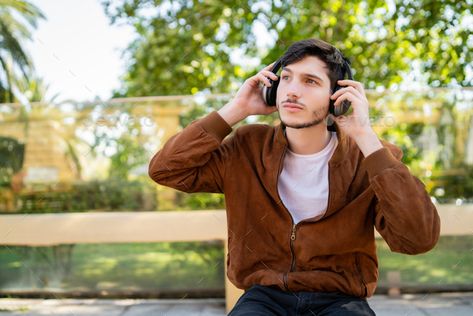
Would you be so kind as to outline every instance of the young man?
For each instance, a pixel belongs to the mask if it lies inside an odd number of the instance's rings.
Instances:
[[[378,138],[369,121],[369,106],[362,84],[351,79],[338,82],[343,88],[332,94],[342,55],[334,46],[320,40],[312,39],[293,43],[282,58],[282,68],[275,107],[267,106],[262,97],[260,83],[268,86],[278,77],[270,71],[272,64],[245,81],[233,99],[221,109],[193,122],[169,140],[150,162],[149,175],[155,182],[186,192],[223,192],[225,196],[228,225],[228,277],[237,287],[246,290],[229,315],[374,315],[366,300],[375,291],[378,275],[374,228],[382,235],[392,251],[408,254],[418,254],[431,250],[438,240],[440,227],[439,217],[421,181],[414,177],[400,160],[403,153],[396,146]],[[328,132],[326,124],[330,97],[338,107],[343,100],[350,100],[353,114],[334,118],[337,132]],[[276,127],[260,124],[240,126],[230,137],[233,125],[250,115],[266,115],[278,110],[281,123]]]

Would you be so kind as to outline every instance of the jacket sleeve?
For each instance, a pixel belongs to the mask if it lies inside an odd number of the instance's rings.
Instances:
[[[407,254],[419,254],[431,250],[437,243],[440,232],[440,219],[438,213],[427,192],[423,183],[416,177],[412,175],[407,167],[401,161],[402,151],[395,145],[382,141],[384,147],[366,157],[363,162],[367,170],[370,184],[375,194],[374,208],[375,224],[376,229],[387,243],[392,251]]]
[[[215,111],[202,118],[194,121],[177,134],[171,137],[157,153],[151,159],[148,172],[149,176],[157,183],[166,186],[185,192],[209,192],[222,193],[226,161],[230,156],[232,148],[232,142],[230,138],[223,140],[232,130],[231,126]]]

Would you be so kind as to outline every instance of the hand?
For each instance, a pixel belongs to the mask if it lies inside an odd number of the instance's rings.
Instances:
[[[278,76],[271,72],[274,62],[267,66],[253,76],[247,79],[238,91],[234,98],[229,102],[235,107],[244,112],[247,116],[260,114],[267,115],[277,111],[277,106],[267,106],[263,99],[261,90],[262,84],[263,84],[270,88],[271,84],[268,78],[272,79],[274,81],[278,79]]]
[[[353,80],[338,80],[338,84],[341,86],[345,86],[334,93],[330,98],[335,101],[334,106],[336,107],[341,105],[342,101],[347,100],[351,102],[351,106],[353,110],[352,114],[347,116],[343,115],[336,117],[332,115],[331,118],[335,120],[340,128],[348,135],[355,139],[359,136],[373,132],[369,118],[369,108],[368,101],[366,97],[364,89],[361,83]]]
[[[353,80],[339,80],[338,84],[345,87],[340,89],[331,96],[332,101],[336,99],[333,106],[339,106],[342,101],[349,100],[353,109],[352,114],[347,116],[343,115],[336,117],[330,114],[332,119],[336,121],[341,130],[355,140],[360,149],[363,153],[365,157],[377,150],[383,147],[380,141],[371,126],[369,116],[369,104],[363,87],[361,83]]]

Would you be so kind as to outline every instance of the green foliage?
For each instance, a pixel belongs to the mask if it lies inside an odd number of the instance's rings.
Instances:
[[[10,186],[11,179],[14,174],[20,171],[23,165],[25,148],[25,145],[12,138],[8,137],[4,137],[0,136],[0,187],[6,186],[6,188]]]
[[[404,117],[404,121],[397,122],[382,132],[380,137],[389,141],[400,147],[404,153],[402,161],[410,168],[413,174],[417,176],[425,183],[427,191],[440,202],[450,203],[458,198],[469,201],[473,200],[473,189],[471,185],[473,177],[472,166],[466,162],[466,151],[470,145],[466,144],[469,137],[472,137],[469,124],[473,117],[472,107],[464,107],[465,102],[471,102],[471,98],[462,99],[469,94],[465,90],[461,93],[453,90],[442,93],[429,93],[403,94],[402,100],[395,100],[393,95],[382,98],[378,101],[385,104],[385,112],[394,113],[399,118]],[[424,115],[425,111],[431,114]]]
[[[206,242],[177,242],[121,244],[86,244],[74,245],[74,251],[61,252],[61,257],[57,257],[58,250],[68,250],[69,245],[50,247],[0,247],[0,290],[6,290],[13,284],[26,290],[33,288],[45,290],[54,289],[88,291],[104,290],[111,291],[118,290],[158,292],[169,290],[200,289],[224,289],[224,257],[222,243],[218,241]],[[54,269],[58,267],[63,269]]]
[[[225,202],[224,195],[219,193],[193,193],[191,194],[187,194],[183,200],[183,203],[187,209],[188,208],[192,210],[211,209],[225,209]]]
[[[121,96],[161,95],[176,94],[193,94],[199,91],[218,92],[229,92],[238,87],[238,83],[279,57],[292,42],[305,38],[316,37],[334,44],[350,57],[355,73],[355,79],[363,82],[369,89],[377,86],[392,87],[398,85],[410,74],[415,74],[415,79],[433,86],[472,85],[471,79],[466,79],[466,68],[473,54],[469,22],[473,1],[431,0],[386,2],[374,0],[337,1],[282,1],[278,0],[218,1],[186,1],[123,0],[117,1],[103,0],[104,8],[112,23],[125,23],[133,26],[138,36],[126,51],[130,59],[128,70],[123,79],[123,87],[114,94]],[[252,66],[245,61],[252,58]]]
[[[20,202],[20,208],[19,212],[26,213],[72,212],[89,211],[152,211],[156,209],[154,186],[148,181],[120,181],[111,179],[104,181],[95,181],[73,184],[71,188],[61,190],[57,189],[53,190],[44,189],[31,193],[24,193],[19,196]]]
[[[385,139],[397,145],[403,152],[403,156],[402,161],[406,164],[412,166],[414,165],[423,159],[420,149],[414,145],[415,141],[419,138],[426,124],[418,122],[415,123],[402,123],[397,125],[397,126],[383,132],[380,136],[383,139]]]
[[[75,245],[72,253],[72,245],[49,247],[0,247],[0,290],[8,289],[11,284],[24,289],[34,288],[46,290],[50,288],[66,290],[135,290],[159,291],[183,289],[224,289],[224,254],[221,242],[180,242],[172,243],[99,244],[85,244]],[[467,285],[473,283],[473,262],[471,251],[473,236],[443,236],[433,250],[425,254],[410,256],[391,252],[383,240],[376,240],[379,265],[379,285],[387,285],[387,271],[400,271],[402,285]],[[54,252],[62,254],[58,259]],[[63,267],[59,271],[54,267]]]
[[[252,0],[198,1],[176,0],[172,1],[136,0],[103,1],[104,9],[113,24],[131,24],[138,35],[126,51],[129,61],[129,68],[123,79],[122,88],[115,92],[115,96],[132,96],[231,92],[236,90],[244,80],[279,57],[291,43],[300,39],[316,37],[334,44],[351,60],[355,79],[363,83],[366,88],[397,88],[408,80],[435,87],[471,86],[472,78],[467,79],[467,71],[473,56],[470,20],[473,1],[430,0],[385,2],[374,0],[343,1],[339,0],[307,1]],[[427,184],[428,191],[435,196],[433,189],[439,187],[430,174],[460,165],[460,160],[448,165],[449,144],[447,135],[457,132],[447,125],[436,125],[442,151],[426,153],[418,146],[428,127],[424,122],[402,122],[383,132],[380,136],[400,146],[404,153],[403,161]],[[222,106],[217,102],[207,102],[196,106],[179,118],[183,128],[197,118]],[[407,112],[421,105],[414,95],[405,100],[398,100],[397,112]],[[272,124],[279,120],[275,113],[268,116],[255,118],[258,122]],[[203,194],[191,205],[212,205],[212,198]],[[369,113],[375,118],[384,114],[383,109]],[[445,111],[453,112],[454,102],[450,102]],[[459,188],[450,192],[460,192]]]
[[[449,174],[442,174],[434,176],[430,179],[433,181],[434,185],[431,190],[433,196],[435,196],[440,203],[452,203],[456,199],[462,199],[466,201],[462,202],[473,203],[473,166],[465,165],[459,165],[461,173]]]
[[[471,271],[473,264],[472,248],[473,236],[468,235],[466,236],[441,236],[438,243],[434,249],[426,253],[413,256],[391,252],[388,246],[384,240],[380,239],[376,240],[377,248],[377,253],[379,261],[379,285],[387,285],[387,271],[399,271],[401,274],[401,284],[406,286],[423,284],[438,286],[450,284],[464,285],[473,283]]]
[[[191,108],[184,112],[179,115],[179,124],[181,127],[185,127],[189,125],[190,123],[198,118],[202,117],[207,114],[208,114],[213,110],[215,110],[219,108],[220,103],[212,102],[210,102],[205,104],[194,104]]]
[[[114,179],[120,179],[125,182],[128,178],[128,174],[130,170],[146,163],[148,159],[146,155],[147,154],[141,143],[136,143],[136,139],[134,139],[127,134],[125,134],[116,140],[116,146],[115,144],[116,153],[112,155],[110,159],[111,163],[109,171],[109,178]]]
[[[0,74],[0,103],[5,102],[15,102],[16,98],[13,91],[16,81],[27,81],[32,72],[33,68],[31,60],[24,48],[22,42],[31,38],[31,30],[36,28],[39,20],[44,18],[43,13],[34,5],[28,1],[19,0],[11,1],[4,0],[0,2]]]
[[[16,283],[17,288],[31,287],[36,289],[39,288],[58,287],[58,281],[68,276],[71,272],[72,267],[71,262],[72,255],[75,245],[69,244],[57,245],[49,247],[13,247],[5,246],[5,248],[0,250],[1,275],[0,282],[0,288],[4,288],[7,284]],[[22,275],[21,281],[14,278]],[[17,283],[21,283],[20,287]]]
[[[108,177],[113,180],[127,181],[134,168],[140,167],[148,162],[147,152],[144,148],[144,143],[148,140],[148,136],[143,135],[143,126],[141,119],[145,116],[134,113],[133,108],[134,104],[130,103],[119,104],[115,106],[99,102],[87,104],[85,109],[80,108],[81,105],[77,105],[77,111],[86,113],[87,122],[81,122],[82,126],[78,125],[78,129],[81,127],[91,131],[93,138],[81,138],[80,133],[73,142],[82,142],[87,144],[90,148],[91,156],[105,156],[110,158],[110,167],[108,171]],[[73,159],[78,155],[69,149],[69,153]]]

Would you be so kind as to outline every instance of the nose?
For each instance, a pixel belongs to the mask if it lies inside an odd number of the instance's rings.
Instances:
[[[288,91],[287,96],[290,99],[295,99],[299,98],[300,95],[294,91]]]
[[[291,83],[287,86],[287,97],[291,99],[296,98],[296,99],[300,97],[301,94],[297,86],[298,86],[295,82]]]

